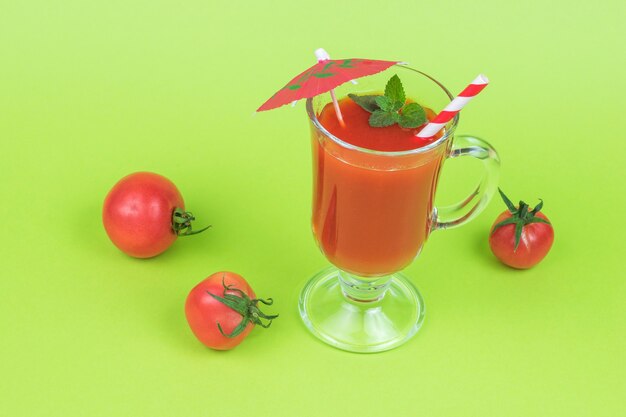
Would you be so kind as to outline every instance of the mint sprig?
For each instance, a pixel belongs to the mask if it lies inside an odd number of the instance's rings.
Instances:
[[[418,103],[406,103],[406,97],[403,86],[399,77],[395,74],[386,84],[384,95],[366,95],[360,96],[348,93],[348,97],[365,110],[371,113],[369,120],[370,127],[383,127],[390,126],[396,123],[403,128],[415,128],[423,124],[427,121],[424,109]]]

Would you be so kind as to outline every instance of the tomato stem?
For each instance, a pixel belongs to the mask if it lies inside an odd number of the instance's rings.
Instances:
[[[222,296],[219,296],[207,291],[208,294],[218,301],[239,313],[242,317],[241,322],[234,328],[230,334],[226,334],[218,321],[217,325],[218,329],[223,336],[230,338],[234,338],[243,332],[249,323],[255,324],[265,328],[269,328],[273,320],[280,315],[265,315],[258,307],[258,303],[260,302],[266,305],[273,305],[273,298],[263,299],[252,299],[243,291],[231,285],[226,285],[224,276],[223,275],[222,282],[224,289]],[[262,319],[267,320],[267,324],[263,322]],[[231,293],[234,291],[237,295]]]
[[[192,222],[196,219],[191,212],[187,212],[180,208],[176,207],[172,214],[172,228],[177,236],[188,236],[200,233],[206,230],[212,226],[210,225],[205,227],[199,230],[193,231],[192,228]]]
[[[511,223],[515,225],[515,241],[514,252],[516,251],[519,245],[523,231],[523,227],[531,223],[541,223],[550,224],[550,222],[543,218],[536,216],[543,206],[543,200],[539,199],[540,202],[531,210],[528,204],[520,200],[519,204],[517,208],[499,187],[498,190],[504,202],[512,216],[496,224],[491,233],[492,235],[500,228]]]

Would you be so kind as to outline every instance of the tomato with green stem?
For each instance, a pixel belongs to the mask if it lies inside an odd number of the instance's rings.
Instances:
[[[267,329],[278,315],[267,315],[259,309],[259,303],[272,306],[273,302],[272,298],[264,299],[256,298],[254,291],[243,277],[233,272],[218,272],[208,277],[191,290],[186,300],[185,307],[185,315],[191,330],[200,342],[209,347],[216,350],[229,350],[240,344],[247,336],[256,324]]]
[[[554,240],[554,231],[551,223],[547,217],[539,211],[543,208],[543,200],[532,209],[522,200],[517,207],[512,202],[500,189],[500,194],[508,209],[499,215],[492,227],[489,239],[490,248],[496,257],[505,264],[516,269],[528,269],[540,262],[550,250]]]
[[[122,251],[131,256],[139,258],[147,258],[156,256],[168,249],[178,237],[194,235],[206,230],[210,225],[200,230],[192,230],[192,223],[195,219],[192,213],[185,211],[185,205],[182,196],[176,186],[168,179],[160,175],[149,172],[137,172],[122,178],[109,192],[104,201],[102,216],[105,230],[112,242]]]

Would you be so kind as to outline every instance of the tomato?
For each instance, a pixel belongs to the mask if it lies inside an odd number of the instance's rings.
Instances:
[[[113,187],[105,198],[102,216],[105,229],[112,242],[122,251],[131,256],[141,258],[147,258],[155,256],[163,252],[171,246],[178,237],[195,234],[204,230],[192,231],[191,223],[194,219],[192,214],[184,211],[184,202],[180,193],[174,184],[166,178],[158,174],[147,172],[137,172],[124,177]]]
[[[543,206],[542,201],[532,210],[522,200],[516,208],[500,189],[500,194],[509,210],[500,214],[492,226],[489,241],[490,247],[495,256],[503,263],[517,269],[527,269],[537,264],[547,255],[554,241],[554,230],[549,220],[544,214],[539,212]]]
[[[210,348],[218,350],[230,350],[242,342],[253,328],[256,323],[264,327],[269,327],[271,323],[278,315],[267,316],[258,309],[258,302],[268,305],[273,303],[272,299],[263,300],[257,299],[253,290],[243,277],[235,273],[226,271],[213,274],[193,288],[186,299],[185,312],[188,323],[192,331],[199,341]],[[262,322],[261,318],[269,321],[266,323]]]

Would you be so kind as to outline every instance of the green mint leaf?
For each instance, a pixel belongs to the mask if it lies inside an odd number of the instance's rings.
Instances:
[[[403,128],[415,128],[422,125],[426,122],[426,115],[424,110],[419,104],[415,103],[410,103],[402,108],[402,112],[398,123]]]
[[[395,74],[387,83],[385,89],[385,95],[389,100],[393,102],[397,102],[402,103],[400,107],[405,104],[406,99],[405,94],[400,78]]]
[[[392,111],[396,112],[400,110],[403,107],[404,103],[397,101],[395,103],[394,101],[391,110]]]
[[[387,97],[385,96],[377,96],[375,99],[376,103],[379,107],[382,110],[388,112],[393,110],[394,103]]]
[[[380,110],[375,110],[371,115],[369,119],[369,124],[373,127],[383,127],[390,126],[397,122],[399,118],[399,114],[397,113]]]
[[[352,100],[358,105],[365,110],[371,113],[379,109],[380,108],[376,102],[376,95],[363,95],[361,96],[353,94],[348,94],[348,97]]]

